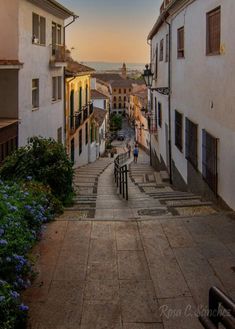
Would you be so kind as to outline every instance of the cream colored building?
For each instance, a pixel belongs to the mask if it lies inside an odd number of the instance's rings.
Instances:
[[[99,155],[98,144],[98,128],[95,120],[93,116],[93,104],[91,101],[91,73],[95,70],[70,59],[66,69],[66,149],[75,167],[79,167],[88,163],[96,160]]]
[[[63,71],[65,66],[64,39],[64,20],[69,18],[74,19],[76,15],[56,1],[42,0],[12,0],[10,1],[1,1],[0,6],[0,37],[2,46],[0,52],[0,117],[19,121],[17,136],[14,143],[21,146],[26,144],[28,138],[34,136],[51,137],[59,141],[64,142],[64,102]]]
[[[161,10],[161,14],[148,37],[151,42],[151,57],[152,69],[155,73],[153,88],[170,87],[170,96],[163,95],[157,91],[152,91],[153,111],[161,112],[161,128],[158,124],[158,137],[157,153],[160,165],[165,165],[171,174],[174,184],[213,199],[235,209],[235,117],[234,113],[235,96],[233,91],[235,87],[235,61],[234,57],[235,47],[233,32],[235,28],[234,14],[235,10],[235,2],[231,0],[224,1],[220,0],[179,0],[175,1],[164,1]]]

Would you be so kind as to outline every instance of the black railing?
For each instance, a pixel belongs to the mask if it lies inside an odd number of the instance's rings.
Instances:
[[[93,108],[94,110],[93,105],[93,104],[91,101],[89,104],[89,114],[90,116],[93,112]]]
[[[83,108],[83,119],[84,121],[88,118],[89,114],[88,104],[87,106],[86,104]]]
[[[72,116],[70,116],[70,130],[72,134],[76,132],[76,131],[82,124],[83,123],[82,112],[74,112],[76,113]]]
[[[127,153],[120,154],[117,156],[114,162],[114,174],[115,182],[117,186],[119,188],[119,192],[127,201],[128,199],[128,167],[126,163],[126,162],[129,157],[129,152],[125,152]]]
[[[222,324],[223,328],[230,329],[235,329],[235,305],[233,301],[224,293],[216,287],[212,287],[209,291],[209,309],[208,316],[199,316],[199,320],[205,329],[213,329],[220,328],[220,324]]]

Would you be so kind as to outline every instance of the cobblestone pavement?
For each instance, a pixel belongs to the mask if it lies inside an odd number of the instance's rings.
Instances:
[[[112,178],[112,163],[102,160],[98,163],[99,171],[94,164],[90,171],[85,166],[80,182],[94,170],[98,176],[97,190],[87,191],[92,200],[94,212],[93,217],[85,216],[77,206],[67,211],[53,223],[48,224],[43,239],[36,247],[33,253],[37,260],[36,267],[38,275],[32,286],[24,294],[25,301],[30,307],[29,328],[38,329],[194,329],[202,328],[197,319],[197,313],[204,312],[208,302],[208,289],[215,284],[234,298],[235,294],[235,222],[233,214],[220,211],[210,204],[206,205],[215,211],[203,211],[191,214],[192,205],[204,202],[196,196],[187,197],[176,192],[174,198],[165,173],[154,173],[148,164],[149,158],[142,151],[136,168],[131,165],[131,178],[129,183],[130,199],[127,203],[117,195]],[[183,208],[190,208],[183,214],[172,211],[172,206],[179,205],[183,199]],[[161,200],[158,193],[159,188],[165,189],[165,199]],[[159,213],[152,210],[163,210]]]

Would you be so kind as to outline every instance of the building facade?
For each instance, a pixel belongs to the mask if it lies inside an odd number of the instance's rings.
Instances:
[[[93,116],[93,104],[91,101],[91,73],[95,70],[70,59],[67,64],[66,71],[66,77],[65,81],[66,85],[66,147],[69,156],[75,167],[79,167],[88,163],[96,160],[97,156],[97,128]]]
[[[177,1],[164,1],[159,18],[148,36],[151,41],[151,67],[155,77],[153,87],[159,89],[152,92],[152,111],[157,114],[158,137],[157,152],[159,165],[165,165],[170,172],[173,183],[178,186],[203,195],[235,209],[235,185],[233,181],[235,174],[234,162],[235,158],[235,136],[234,93],[235,81],[233,77],[234,65],[234,46],[231,33],[235,24],[233,18],[235,7],[234,1],[206,0],[179,0]],[[161,87],[169,87],[170,91],[169,95],[163,95]]]
[[[63,143],[64,141],[64,99],[63,76],[65,64],[64,39],[64,20],[70,17],[76,17],[73,13],[55,1],[41,0],[13,0],[6,2],[1,2],[0,7],[0,35],[5,44],[1,49],[0,58],[0,117],[5,120],[4,131],[7,129],[6,122],[8,122],[9,129],[14,132],[13,138],[10,137],[9,145],[6,146],[6,141],[1,141],[2,148],[1,152],[2,156],[9,154],[9,147],[13,149],[18,146],[24,146],[27,142],[28,138],[35,136],[50,137]],[[9,119],[15,121],[15,123],[10,123]]]

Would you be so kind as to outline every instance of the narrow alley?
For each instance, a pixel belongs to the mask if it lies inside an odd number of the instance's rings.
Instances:
[[[100,158],[97,162],[80,168],[76,173],[74,182],[77,194],[75,206],[69,209],[53,223],[47,225],[44,237],[34,251],[38,275],[32,287],[25,291],[24,298],[30,308],[29,328],[36,329],[185,329],[202,328],[196,316],[206,311],[208,306],[208,289],[215,285],[235,298],[234,262],[235,248],[234,233],[235,224],[233,216],[220,210],[210,203],[202,201],[199,196],[174,190],[169,184],[167,175],[163,172],[155,172],[149,164],[149,157],[141,150],[138,164],[130,163],[129,201],[123,200],[117,193],[113,176],[113,158]]]

